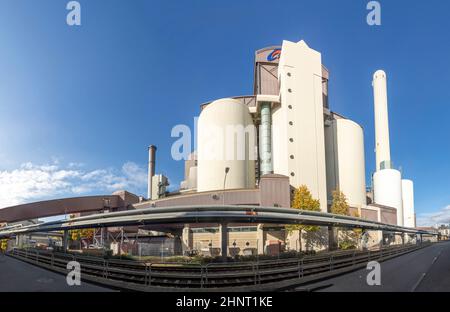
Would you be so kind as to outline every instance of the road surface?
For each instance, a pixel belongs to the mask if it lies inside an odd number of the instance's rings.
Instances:
[[[450,291],[450,242],[441,242],[425,248],[381,263],[381,286],[369,286],[366,281],[369,270],[363,269],[330,279],[323,281],[299,287],[295,290],[300,291],[339,292],[435,292]]]
[[[80,286],[69,286],[66,282],[66,275],[58,274],[6,256],[0,254],[0,292],[99,292],[112,291],[112,290],[91,284],[86,283],[82,281]]]

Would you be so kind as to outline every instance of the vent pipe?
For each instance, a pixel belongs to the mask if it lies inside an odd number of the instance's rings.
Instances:
[[[156,152],[157,148],[153,145],[150,145],[148,149],[149,156],[148,165],[148,187],[147,198],[150,200],[152,197],[152,179],[155,174],[155,168]]]
[[[260,176],[262,176],[273,173],[272,150],[272,131],[271,126],[272,122],[271,117],[271,102],[261,102],[261,112],[260,141],[260,150],[261,148],[260,157]]]

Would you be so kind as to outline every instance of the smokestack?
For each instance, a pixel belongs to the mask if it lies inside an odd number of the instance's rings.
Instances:
[[[390,156],[390,147],[389,130],[388,113],[386,73],[382,70],[379,70],[374,73],[373,79],[374,99],[375,121],[376,143],[376,170],[379,171],[383,169],[392,169],[391,157]]]
[[[152,178],[155,174],[155,168],[156,152],[157,148],[153,145],[150,145],[148,149],[149,156],[148,167],[148,187],[147,198],[150,200],[152,196]]]

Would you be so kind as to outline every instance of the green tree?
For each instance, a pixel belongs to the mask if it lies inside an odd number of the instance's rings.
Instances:
[[[291,205],[292,208],[301,210],[310,211],[315,211],[320,212],[320,201],[313,198],[311,193],[306,185],[302,185],[297,189],[295,190],[293,199]],[[299,231],[300,243],[300,251],[302,243],[301,242],[302,232],[315,232],[319,230],[318,226],[307,225],[299,224],[293,225],[287,225],[286,230],[290,233],[295,231]]]

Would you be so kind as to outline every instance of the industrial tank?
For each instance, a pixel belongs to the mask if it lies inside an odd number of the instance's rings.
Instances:
[[[349,119],[340,118],[332,121],[331,125],[326,128],[326,149],[327,173],[328,198],[332,199],[332,192],[337,189],[341,191],[346,195],[348,203],[352,207],[361,207],[366,205],[365,165],[364,148],[364,136],[362,127]]]
[[[234,189],[255,188],[256,135],[256,128],[253,123],[248,107],[239,101],[232,99],[222,99],[213,102],[203,109],[198,120],[198,156],[197,179],[197,191],[201,192],[226,189]]]
[[[401,175],[400,171],[392,169],[386,169],[375,172],[373,177],[374,197],[374,202],[377,204],[391,207],[397,209],[397,225],[403,226],[403,216],[402,193],[402,186]]]
[[[415,228],[415,221],[414,198],[414,188],[413,181],[404,179],[403,181],[402,179],[402,194],[403,204],[404,222],[404,226],[413,228],[414,226]]]

